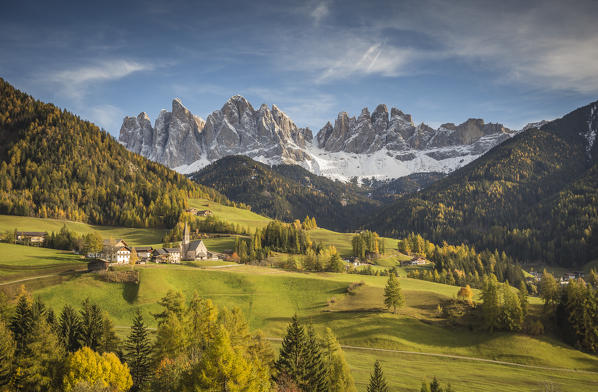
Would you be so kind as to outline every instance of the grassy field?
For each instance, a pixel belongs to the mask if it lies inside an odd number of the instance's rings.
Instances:
[[[515,362],[524,364],[598,371],[598,358],[582,353],[549,338],[534,338],[518,334],[498,333],[494,334],[476,333],[460,327],[448,327],[434,315],[437,303],[456,294],[456,287],[404,278],[400,279],[407,305],[397,316],[384,312],[381,307],[385,277],[324,273],[297,273],[262,267],[244,266],[222,270],[206,270],[188,266],[160,265],[140,266],[141,282],[139,286],[101,282],[93,276],[84,276],[59,285],[39,290],[35,293],[56,310],[68,303],[78,305],[84,293],[109,312],[118,326],[129,326],[134,309],[139,308],[153,322],[150,314],[158,311],[157,301],[170,289],[181,290],[189,297],[193,291],[214,300],[218,306],[239,306],[246,315],[252,328],[261,328],[269,337],[282,337],[291,316],[296,312],[304,321],[313,323],[318,331],[327,326],[334,330],[342,344],[367,347],[460,355]],[[563,391],[588,390],[588,385],[598,385],[598,375],[574,373],[540,371],[460,360],[391,353],[347,350],[347,357],[362,391],[375,358],[382,359],[393,390],[416,390],[425,376],[437,375],[445,382],[451,382],[460,391],[494,391],[501,382],[507,382],[508,388],[498,390],[531,390],[545,379],[558,384]],[[362,281],[366,283],[351,295],[346,293],[349,283]]]
[[[215,216],[223,220],[238,224],[244,228],[247,228],[253,231],[257,228],[265,227],[272,219],[257,214],[248,210],[226,206],[203,199],[189,199],[189,206],[201,209],[206,209],[212,211]]]
[[[68,229],[81,234],[87,234],[93,232],[97,232],[104,238],[124,239],[130,245],[136,246],[143,245],[156,245],[161,243],[162,238],[167,230],[161,229],[127,228],[108,226],[91,225],[83,223],[63,220],[29,217],[0,215],[0,234],[16,228],[20,231],[35,231],[58,232],[65,224]]]

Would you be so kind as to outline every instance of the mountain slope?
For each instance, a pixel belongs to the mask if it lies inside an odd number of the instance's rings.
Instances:
[[[217,161],[189,176],[193,180],[216,189],[223,193],[232,200],[251,205],[253,211],[273,218],[290,221],[308,216],[316,218],[318,225],[332,229],[349,230],[381,204],[368,198],[364,190],[356,186],[335,181],[315,175],[297,165],[276,165],[271,167],[244,156],[228,156]]]
[[[195,184],[176,172],[128,151],[113,138],[93,124],[53,105],[38,101],[14,88],[4,80],[0,78],[0,213],[7,214],[62,218],[92,223],[142,227],[155,226],[170,226],[176,222],[189,196],[204,197],[226,202],[226,198],[214,190]]]
[[[598,257],[598,198],[597,163],[598,149],[595,137],[598,126],[598,101],[572,112],[562,118],[542,125],[541,129],[529,129],[494,148],[482,157],[418,193],[401,197],[396,203],[382,209],[368,225],[388,234],[403,236],[412,231],[420,232],[434,241],[469,242],[480,248],[505,249],[512,255],[528,261],[541,261],[569,266],[582,264]]]
[[[173,168],[182,173],[192,173],[221,158],[231,155],[245,155],[267,164],[296,164],[316,174],[348,182],[352,177],[387,179],[397,178],[420,172],[450,172],[470,162],[515,133],[499,124],[486,124],[482,119],[471,119],[459,125],[448,123],[434,129],[424,124],[414,125],[411,116],[395,108],[388,111],[386,105],[379,105],[371,115],[366,107],[356,119],[345,112],[340,112],[333,126],[329,121],[319,132],[315,141],[310,128],[300,128],[276,106],[261,105],[257,110],[244,98],[237,95],[229,99],[222,108],[211,113],[205,121],[195,116],[176,98],[172,104],[172,112],[162,110],[152,127],[147,113],[141,113],[136,117],[125,117],[118,140],[130,150]]]

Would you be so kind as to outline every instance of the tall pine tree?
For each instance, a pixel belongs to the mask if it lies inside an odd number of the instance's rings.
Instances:
[[[276,381],[287,378],[299,385],[304,380],[306,375],[305,360],[307,353],[305,330],[298,320],[297,315],[293,315],[291,322],[287,328],[287,333],[283,339],[279,357],[275,364],[275,368],[277,372]]]
[[[16,344],[16,348],[17,356],[24,352],[25,348],[29,342],[30,336],[33,329],[34,320],[32,306],[30,298],[26,294],[22,294],[18,300],[14,315],[11,320],[9,328],[13,333]]]
[[[367,388],[367,392],[388,392],[389,390],[379,361],[377,359],[374,365],[374,371],[370,377],[370,381]]]
[[[401,290],[399,282],[394,273],[390,273],[388,279],[387,284],[384,290],[384,302],[385,306],[389,309],[393,308],[393,313],[397,313],[397,309],[404,304],[404,299]]]
[[[76,352],[81,346],[80,342],[81,338],[81,322],[79,317],[74,308],[68,304],[64,306],[59,318],[58,329],[58,336],[64,348],[70,352]]]
[[[152,346],[149,335],[149,331],[144,322],[141,312],[137,310],[130,333],[125,343],[125,356],[133,381],[133,386],[132,391],[143,391],[151,376],[151,362]]]
[[[317,392],[326,392],[329,390],[327,381],[328,381],[325,363],[322,352],[320,342],[311,324],[308,328],[306,343],[306,355],[305,362],[306,376],[303,385],[300,384],[304,391]]]

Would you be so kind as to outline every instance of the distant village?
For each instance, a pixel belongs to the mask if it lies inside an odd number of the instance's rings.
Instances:
[[[209,251],[203,240],[190,240],[190,232],[188,224],[185,224],[183,239],[178,247],[170,247],[154,248],[151,246],[130,246],[124,239],[107,239],[103,241],[102,251],[87,253],[86,257],[98,264],[105,264],[106,268],[109,264],[130,264],[133,258],[137,264],[144,264],[150,262],[172,264],[178,264],[184,261],[219,260],[224,258],[225,254]],[[44,232],[16,231],[16,243],[23,244],[34,246],[42,246],[49,233]]]

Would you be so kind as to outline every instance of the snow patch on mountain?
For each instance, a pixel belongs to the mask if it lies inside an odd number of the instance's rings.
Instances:
[[[395,108],[387,109],[386,105],[378,105],[372,114],[365,107],[358,117],[351,117],[345,112],[339,113],[333,126],[329,121],[314,138],[309,128],[299,128],[279,107],[262,105],[256,111],[245,98],[237,95],[229,99],[221,109],[215,111],[204,120],[195,116],[177,99],[173,100],[171,113],[162,109],[152,128],[148,114],[142,113],[136,117],[125,117],[118,140],[130,150],[173,168],[183,174],[193,173],[214,161],[229,155],[245,155],[266,164],[297,164],[316,174],[348,182],[352,177],[363,178],[394,179],[418,172],[451,172],[474,160],[515,133],[499,124],[485,123],[480,119],[470,119],[459,125],[445,123],[435,130],[423,123],[415,126],[411,116]]]

